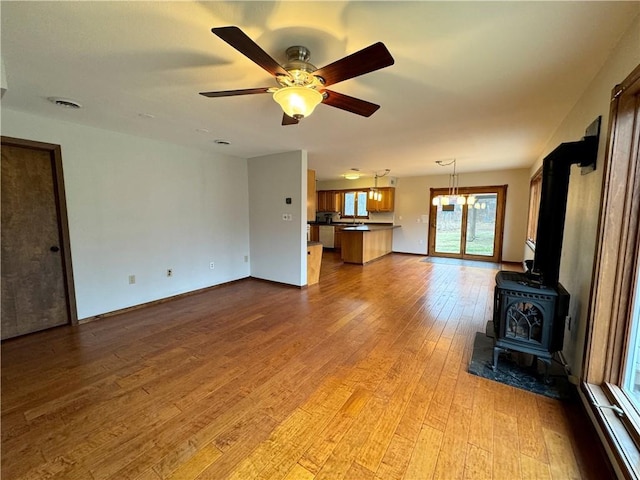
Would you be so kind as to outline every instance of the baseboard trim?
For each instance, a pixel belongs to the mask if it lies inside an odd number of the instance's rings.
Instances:
[[[160,304],[203,293],[228,285],[244,281],[255,278],[249,276],[242,278],[203,288],[159,299],[128,307],[81,319],[78,320],[78,324],[86,324],[98,320],[111,317]]]
[[[260,278],[258,277],[247,277],[254,280],[273,284],[292,288],[301,289],[307,288],[307,284],[300,286],[272,280]]]

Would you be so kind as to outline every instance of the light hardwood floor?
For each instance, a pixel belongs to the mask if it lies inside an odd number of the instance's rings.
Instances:
[[[66,326],[2,343],[2,479],[227,479],[492,479],[605,479],[611,476],[592,428],[578,403],[563,403],[467,374],[475,331],[483,331],[491,314],[495,269],[423,263],[418,256],[392,254],[366,266],[342,265],[334,253],[325,254],[320,283],[303,290],[249,279],[183,298],[71,328]]]

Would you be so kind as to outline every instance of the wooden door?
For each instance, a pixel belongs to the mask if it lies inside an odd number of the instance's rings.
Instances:
[[[67,223],[59,146],[2,137],[1,157],[1,338],[5,339],[60,325],[76,322],[75,304],[72,287]]]

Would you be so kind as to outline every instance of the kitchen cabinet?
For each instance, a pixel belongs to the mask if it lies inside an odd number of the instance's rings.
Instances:
[[[339,191],[331,190],[321,190],[317,192],[317,206],[316,210],[319,212],[339,212],[341,209],[341,194]]]
[[[310,225],[310,239],[308,239],[312,242],[319,242],[319,226],[317,225]]]
[[[316,176],[314,170],[308,169],[307,174],[307,221],[311,221],[315,220],[316,216],[316,203],[317,199],[316,190]]]
[[[346,263],[365,264],[392,252],[393,232],[394,226],[359,226],[355,227],[346,227],[342,233],[342,241],[341,258]]]
[[[367,197],[367,210],[370,212],[394,212],[395,196],[395,187],[381,187],[374,190],[382,195],[380,200],[375,199]]]
[[[336,226],[335,228],[334,237],[334,249],[341,249],[342,231],[343,227]]]

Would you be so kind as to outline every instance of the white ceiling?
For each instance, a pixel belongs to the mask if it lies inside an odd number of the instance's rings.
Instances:
[[[581,95],[640,10],[640,2],[388,2],[366,1],[332,2],[1,2],[1,48],[8,88],[1,102],[4,107],[246,158],[306,148],[310,167],[315,169],[319,180],[338,178],[352,167],[371,175],[388,167],[396,177],[441,173],[434,161],[455,158],[460,172],[529,167],[541,155],[545,143]],[[269,94],[207,99],[197,92],[275,86],[272,76],[211,33],[211,27],[236,25],[279,62],[284,64],[286,47],[301,44],[311,49],[311,62],[319,68],[378,41],[384,42],[396,61],[394,66],[333,85],[330,89],[382,105],[369,119],[323,105],[298,125],[281,127],[282,112]],[[46,100],[50,96],[69,97],[83,104],[81,111],[57,107]],[[215,145],[214,139],[230,140],[231,146]]]

